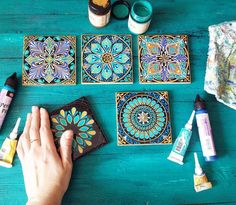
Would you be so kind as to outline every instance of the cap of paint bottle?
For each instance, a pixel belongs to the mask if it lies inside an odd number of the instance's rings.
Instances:
[[[112,16],[118,20],[123,20],[128,18],[129,17],[130,9],[130,5],[128,1],[124,0],[119,0],[115,1],[112,5]]]
[[[17,89],[18,81],[16,72],[15,72],[9,77],[8,77],[4,85],[6,86],[10,86],[11,87],[15,90]]]
[[[129,16],[128,25],[130,31],[135,34],[141,34],[145,33],[148,29],[152,18],[153,10],[152,6],[150,2],[146,0],[138,0],[140,1],[136,1],[132,6],[131,11]]]
[[[203,173],[203,171],[200,165],[197,154],[198,153],[194,152],[195,166],[195,174],[198,175],[202,175]]]
[[[21,118],[18,118],[16,123],[12,131],[9,136],[9,138],[13,140],[17,138],[19,125],[20,125]]]
[[[192,130],[192,126],[195,115],[195,110],[193,110],[191,115],[188,121],[185,126],[186,129],[191,130]]]

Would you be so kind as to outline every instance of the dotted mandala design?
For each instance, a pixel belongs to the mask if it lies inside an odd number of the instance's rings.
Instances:
[[[51,117],[53,132],[56,138],[55,141],[59,146],[59,141],[64,131],[76,127],[77,129],[76,133],[74,137],[72,145],[74,151],[72,152],[76,155],[83,153],[85,148],[88,146],[92,146],[92,139],[96,133],[96,132],[93,127],[94,121],[93,119],[92,119],[88,116],[86,111],[81,112],[79,111],[74,107],[69,110],[60,110],[60,113]]]
[[[86,84],[95,83],[133,83],[132,57],[131,40],[131,35],[83,35],[82,38],[82,83],[88,83]]]
[[[137,92],[117,93],[117,115],[118,137],[118,145],[137,144],[164,144],[171,143],[171,131],[169,111],[168,94],[167,92],[144,92],[140,93]]]

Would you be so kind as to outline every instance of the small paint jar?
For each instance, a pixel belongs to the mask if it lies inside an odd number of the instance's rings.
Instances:
[[[88,13],[89,19],[91,24],[96,27],[100,28],[105,26],[109,23],[111,11],[111,1],[109,0],[89,0]]]
[[[134,3],[131,9],[130,16],[129,14],[128,26],[130,31],[135,34],[141,34],[145,33],[148,29],[150,25],[152,17],[153,11],[152,6],[150,2],[146,0],[139,0]]]

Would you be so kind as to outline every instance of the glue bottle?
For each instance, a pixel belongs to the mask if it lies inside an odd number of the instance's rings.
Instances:
[[[203,190],[211,189],[212,187],[211,181],[210,183],[207,178],[205,173],[203,171],[201,167],[198,159],[197,154],[198,153],[194,152],[195,165],[194,182],[194,188],[196,192],[205,191]]]
[[[20,124],[21,118],[18,118],[13,130],[12,131],[9,136],[9,137],[6,138],[0,150],[0,166],[6,167],[7,168],[11,168],[17,145],[17,141],[18,129]]]
[[[0,98],[0,130],[1,128],[8,110],[14,96],[15,91],[17,87],[18,80],[17,79],[16,72],[15,72],[8,78],[7,79],[2,90],[1,89]]]
[[[205,157],[205,161],[215,161],[216,159],[216,153],[213,138],[212,131],[211,127],[208,113],[206,109],[206,104],[204,100],[199,97],[201,96],[197,95],[195,101],[194,108],[195,106],[196,116],[196,120],[198,128],[199,135],[202,149],[203,155]]]

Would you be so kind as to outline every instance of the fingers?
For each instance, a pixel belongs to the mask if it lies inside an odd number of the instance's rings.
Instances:
[[[27,152],[28,152],[30,148],[30,134],[31,118],[31,113],[29,113],[28,112],[27,117],[23,133],[21,137],[22,146],[26,153]]]
[[[40,120],[41,118],[40,125],[41,125],[40,128],[41,144],[41,146],[50,147],[48,148],[54,149],[56,150],[54,142],[52,133],[50,127],[50,122],[48,113],[44,108],[40,108]]]
[[[26,152],[27,153],[29,151],[30,147],[29,133],[31,121],[31,115],[32,114],[28,113],[25,125],[24,130],[19,140],[17,147],[17,152],[20,159],[22,161],[23,158]]]
[[[22,146],[21,137],[20,138],[17,145],[17,153],[20,160],[22,162],[24,155],[24,150]]]
[[[31,148],[36,148],[34,147],[40,146],[40,135],[39,131],[40,127],[40,112],[38,107],[37,106],[33,106],[32,109],[32,117],[30,129],[30,138]]]
[[[69,130],[67,131],[65,131],[62,136],[60,140],[60,153],[62,160],[63,167],[71,167],[72,165],[72,145],[73,135],[73,131]]]

